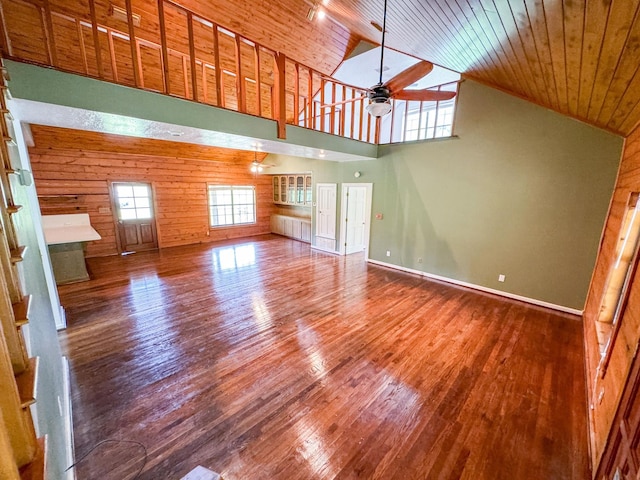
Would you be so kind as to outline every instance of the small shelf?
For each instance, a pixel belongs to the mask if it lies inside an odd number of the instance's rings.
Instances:
[[[15,377],[16,383],[20,397],[21,407],[26,408],[36,402],[36,391],[39,357],[34,357],[29,359],[29,365],[26,370]]]
[[[14,314],[14,318],[17,326],[22,326],[28,323],[29,319],[29,313],[31,302],[32,295],[25,295],[21,301],[13,304],[12,306]]]
[[[10,214],[14,214],[18,212],[23,208],[22,205],[8,205],[7,208],[7,212]]]
[[[45,476],[46,464],[47,436],[44,436],[37,439],[37,446],[35,458],[27,465],[20,469],[20,480],[44,480]]]
[[[11,263],[16,263],[21,262],[24,258],[27,247],[25,246],[20,246],[10,251],[11,259]]]

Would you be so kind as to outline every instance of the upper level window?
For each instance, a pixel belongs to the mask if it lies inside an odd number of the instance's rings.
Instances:
[[[408,141],[447,137],[452,135],[453,119],[454,115],[455,101],[451,100],[446,102],[442,102],[429,108],[419,108],[419,104],[416,101],[418,108],[408,111],[405,118],[405,136],[404,141]]]
[[[251,224],[256,222],[256,213],[255,186],[238,186],[216,185],[208,184],[208,197],[210,217],[210,227],[216,227],[246,224]]]

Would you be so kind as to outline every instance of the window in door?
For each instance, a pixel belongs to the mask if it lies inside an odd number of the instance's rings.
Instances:
[[[237,186],[215,185],[208,185],[209,210],[210,214],[210,227],[217,227],[256,223],[256,211],[255,190],[255,186]]]
[[[152,218],[151,201],[151,190],[149,185],[145,184],[114,184],[117,198],[118,214],[120,220],[148,219]]]

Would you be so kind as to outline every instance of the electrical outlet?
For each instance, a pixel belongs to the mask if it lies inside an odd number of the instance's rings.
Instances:
[[[390,251],[386,251],[386,256],[389,257],[391,256],[391,252]]]
[[[418,263],[420,263],[420,265],[423,261],[422,257],[419,257],[418,259]]]
[[[505,278],[506,278],[504,274],[500,274],[498,278],[498,281],[501,282],[505,282]]]

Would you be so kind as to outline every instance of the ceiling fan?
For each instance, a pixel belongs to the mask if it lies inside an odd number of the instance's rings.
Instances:
[[[263,163],[264,159],[260,161],[258,160],[257,155],[257,150],[258,149],[254,150],[254,160],[251,162],[250,167],[250,171],[253,173],[260,173],[262,172],[264,168],[268,168],[274,166],[272,165]]]
[[[407,87],[413,84],[431,72],[434,66],[431,62],[423,60],[406,69],[384,83],[382,82],[383,70],[386,27],[387,5],[387,0],[384,0],[384,7],[380,67],[380,75],[379,82],[368,90],[368,97],[370,101],[366,108],[369,114],[375,117],[381,117],[389,113],[392,108],[390,97],[398,100],[417,101],[438,101],[452,99],[456,94],[456,92],[450,91],[441,91],[424,89],[418,90],[406,90]]]

